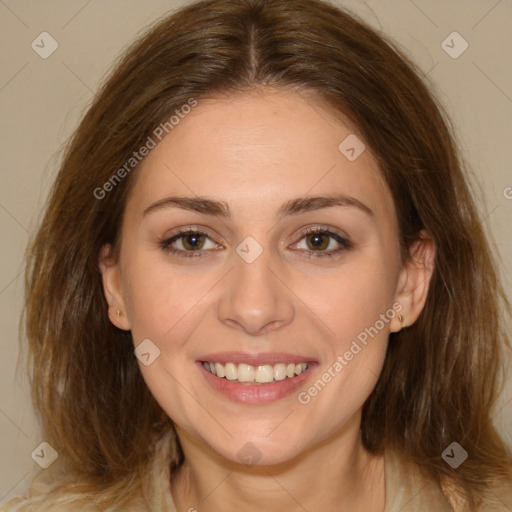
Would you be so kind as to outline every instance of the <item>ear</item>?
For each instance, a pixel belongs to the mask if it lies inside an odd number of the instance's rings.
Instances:
[[[101,248],[98,265],[102,275],[103,289],[109,308],[108,313],[110,321],[119,328],[125,330],[130,330],[130,323],[126,313],[126,305],[124,293],[122,286],[119,264],[112,256],[112,248],[109,243]]]
[[[412,325],[416,321],[424,307],[427,297],[431,279],[435,268],[435,257],[436,251],[435,244],[432,238],[426,230],[421,230],[419,239],[412,244],[409,250],[409,257],[403,266],[400,272],[395,298],[395,300],[401,304],[402,308],[399,312],[393,319],[391,323],[391,332],[398,332],[404,327]],[[402,322],[398,319],[401,314]]]

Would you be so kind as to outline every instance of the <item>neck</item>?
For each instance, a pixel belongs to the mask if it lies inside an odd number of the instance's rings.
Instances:
[[[371,456],[361,444],[358,417],[355,422],[293,459],[279,464],[263,466],[255,465],[251,467],[225,459],[187,433],[176,428],[185,457],[184,463],[173,472],[171,480],[172,495],[178,511],[183,512],[196,509],[201,512],[211,512],[221,510],[225,512],[238,512],[243,504],[243,510],[249,512],[262,511],[275,512],[284,510],[316,512],[329,510],[357,512],[370,510],[380,512],[384,510],[385,495],[384,456]]]

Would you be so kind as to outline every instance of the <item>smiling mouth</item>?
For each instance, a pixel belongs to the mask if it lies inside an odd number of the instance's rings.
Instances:
[[[273,365],[265,364],[256,366],[245,364],[236,364],[231,362],[225,363],[216,363],[203,361],[201,365],[210,373],[219,378],[239,383],[252,384],[272,384],[286,379],[290,380],[304,373],[309,367],[311,363],[280,363]]]

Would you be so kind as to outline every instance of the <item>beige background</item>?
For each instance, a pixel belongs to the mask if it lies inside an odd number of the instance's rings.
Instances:
[[[1,143],[0,217],[1,263],[0,274],[0,324],[2,356],[0,360],[0,504],[23,490],[38,467],[31,457],[32,451],[42,442],[30,404],[28,383],[23,370],[15,377],[18,348],[17,328],[22,296],[22,258],[28,236],[35,228],[44,199],[58,165],[60,149],[77,124],[99,83],[118,55],[144,26],[185,1],[59,0],[0,0],[1,65],[0,70]],[[503,260],[503,274],[508,294],[512,299],[512,234],[510,228],[512,213],[512,182],[510,151],[512,120],[512,37],[512,2],[505,0],[351,0],[334,2],[351,9],[400,43],[420,66],[447,107],[457,127],[460,143],[485,193],[485,202],[481,202],[481,216],[496,241]],[[507,440],[512,446],[512,382],[509,378],[494,419]],[[58,48],[48,59],[42,59],[31,47],[31,43],[43,31],[49,32],[58,43]],[[469,43],[468,49],[457,59],[451,58],[440,45],[454,30]]]

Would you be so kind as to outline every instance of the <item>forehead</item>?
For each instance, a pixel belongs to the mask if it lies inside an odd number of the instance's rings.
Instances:
[[[200,99],[197,106],[184,116],[148,155],[134,177],[136,181],[128,202],[131,209],[141,212],[149,203],[164,198],[168,195],[207,196],[231,203],[233,211],[261,209],[262,205],[277,209],[287,198],[340,192],[353,196],[367,204],[379,215],[393,214],[394,208],[389,191],[382,178],[375,159],[347,119],[333,114],[325,104],[309,95],[289,91],[269,89],[265,91],[254,91],[230,97],[213,97]]]

